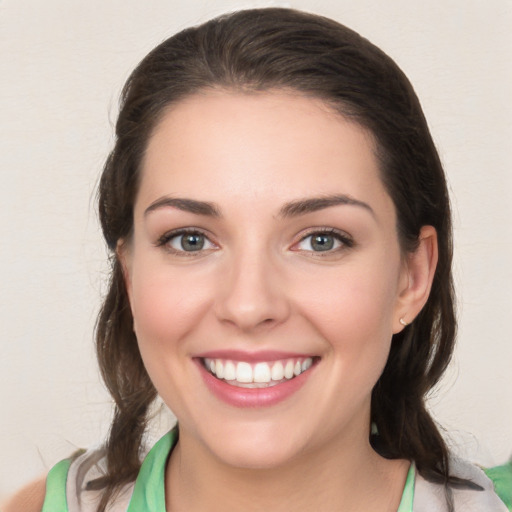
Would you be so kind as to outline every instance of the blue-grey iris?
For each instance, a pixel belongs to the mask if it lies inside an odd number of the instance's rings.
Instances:
[[[322,234],[317,234],[312,237],[311,242],[311,246],[314,251],[327,251],[332,249],[334,245],[334,237],[330,235]]]
[[[203,248],[205,243],[205,239],[204,235],[198,234],[183,234],[181,241],[181,245],[184,251],[198,251]]]

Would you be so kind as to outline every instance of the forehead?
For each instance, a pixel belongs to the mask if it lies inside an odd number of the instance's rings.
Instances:
[[[172,106],[164,115],[151,136],[143,162],[140,198],[143,202],[155,200],[157,195],[176,194],[214,201],[230,198],[258,198],[260,202],[275,199],[281,201],[291,200],[303,196],[343,193],[365,200],[365,196],[385,193],[380,177],[373,138],[365,129],[341,116],[321,100],[290,92],[238,93],[222,91],[207,91],[187,98]]]

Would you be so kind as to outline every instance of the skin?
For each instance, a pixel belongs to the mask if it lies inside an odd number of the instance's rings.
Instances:
[[[385,460],[373,451],[368,442],[371,390],[383,370],[389,351],[392,334],[401,330],[400,317],[411,322],[428,298],[437,258],[435,229],[424,226],[416,253],[403,255],[397,237],[395,208],[380,179],[372,137],[366,131],[329,110],[321,101],[283,91],[247,94],[211,90],[182,101],[168,110],[150,139],[143,165],[141,182],[135,205],[133,237],[119,244],[139,347],[148,371],[160,395],[177,416],[180,426],[180,440],[172,455],[166,472],[167,510],[233,510],[243,506],[245,510],[338,510],[342,502],[346,511],[397,509],[409,462]],[[318,359],[305,384],[292,396],[270,407],[238,408],[221,401],[205,386],[195,357],[205,351],[228,349],[252,353],[266,349],[313,355]],[[356,200],[358,204],[339,204],[292,215],[285,205],[306,199],[339,196]],[[313,251],[311,234],[323,229],[336,230],[332,251]],[[184,251],[179,230],[192,228],[205,237],[202,251]],[[208,203],[214,211],[185,211],[168,200],[180,198]]]
[[[386,362],[392,334],[401,330],[400,317],[411,323],[427,300],[437,260],[436,230],[425,225],[416,252],[403,254],[398,243],[395,208],[380,179],[372,135],[329,110],[321,101],[280,91],[251,95],[212,90],[180,102],[167,112],[149,141],[134,211],[133,238],[119,242],[118,251],[123,267],[141,353],[148,371],[161,396],[179,419],[180,439],[169,460],[166,473],[167,511],[290,510],[397,511],[410,462],[385,460],[372,450],[369,441],[370,393]],[[250,354],[263,350],[315,355],[317,361],[303,387],[284,400],[269,407],[237,408],[220,400],[205,386],[195,357],[203,351],[233,348]],[[44,478],[18,492],[1,510],[39,511],[44,498]],[[181,228],[193,228],[206,237],[202,251],[184,252],[181,235],[172,235]],[[311,234],[328,228],[332,250],[314,251]],[[183,211],[184,202],[170,204],[177,198],[209,203],[209,210]],[[303,200],[343,196],[345,204],[320,205]]]
[[[43,505],[45,494],[46,477],[44,476],[27,485],[21,489],[15,494],[11,496],[8,500],[0,504],[0,510],[3,512],[40,512]]]

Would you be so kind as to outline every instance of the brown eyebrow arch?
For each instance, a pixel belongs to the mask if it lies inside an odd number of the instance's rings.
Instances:
[[[162,197],[154,202],[145,210],[144,215],[145,216],[152,212],[160,208],[169,207],[173,207],[186,212],[212,217],[220,217],[221,215],[219,210],[213,203],[183,198]]]
[[[287,203],[280,209],[279,216],[284,218],[293,217],[315,212],[323,209],[335,206],[344,205],[358,206],[367,210],[375,217],[373,209],[367,203],[342,194],[300,199]],[[144,212],[145,216],[159,208],[170,207],[195,214],[218,218],[222,216],[217,206],[214,203],[184,198],[174,198],[165,196],[152,203]]]
[[[332,195],[302,199],[285,204],[281,209],[279,215],[282,217],[294,217],[314,212],[334,206],[343,205],[357,206],[363,208],[371,213],[374,218],[375,216],[375,212],[367,203],[353,198],[347,195],[342,194],[340,195]]]

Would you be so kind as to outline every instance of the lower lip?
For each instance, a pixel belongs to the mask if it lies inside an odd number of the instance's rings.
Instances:
[[[229,405],[241,408],[248,408],[267,407],[275,405],[285,400],[298,391],[305,383],[316,365],[314,365],[300,375],[282,383],[266,388],[244,388],[231,385],[222,380],[218,379],[206,370],[201,361],[197,360],[203,380],[210,391],[218,398]]]

